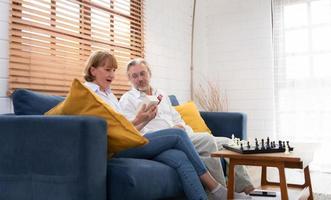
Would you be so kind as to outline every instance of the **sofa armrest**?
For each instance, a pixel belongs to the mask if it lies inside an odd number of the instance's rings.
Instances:
[[[202,117],[214,136],[219,136],[232,138],[231,137],[233,133],[237,138],[246,139],[247,137],[246,133],[246,129],[247,121],[246,114],[242,113],[228,112],[200,112],[200,113]]]
[[[20,116],[0,115],[0,125],[1,129],[0,134],[0,199],[25,199],[33,196],[37,199],[106,199],[106,183],[107,147],[106,122],[100,118],[92,117],[70,116],[52,116],[30,115]]]

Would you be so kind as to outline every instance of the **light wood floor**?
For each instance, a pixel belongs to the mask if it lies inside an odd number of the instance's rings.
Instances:
[[[331,194],[331,187],[330,189],[331,181],[331,173],[311,172],[310,172],[312,183],[313,188],[313,192],[316,193]],[[304,182],[303,175],[303,170],[291,169],[286,169],[286,173],[287,183],[302,183]],[[247,168],[252,179],[253,183],[255,187],[259,187],[260,185],[260,179],[261,169],[260,167],[256,167],[248,166]],[[268,180],[279,181],[278,176],[278,170],[274,168],[268,168]],[[299,192],[292,191],[295,195]]]

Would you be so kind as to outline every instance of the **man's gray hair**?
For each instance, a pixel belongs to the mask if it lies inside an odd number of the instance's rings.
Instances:
[[[132,66],[143,64],[146,66],[149,73],[151,76],[151,71],[149,67],[149,64],[142,58],[134,58],[136,59],[132,59],[127,65],[127,74],[128,72]]]

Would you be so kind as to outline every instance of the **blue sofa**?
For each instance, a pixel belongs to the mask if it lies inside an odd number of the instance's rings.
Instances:
[[[62,101],[63,97],[47,95],[22,89],[14,91],[12,96],[14,108],[14,114],[0,115],[0,199],[9,200],[100,200],[153,199],[172,199],[184,197],[181,184],[175,170],[161,163],[150,160],[140,159],[118,158],[107,160],[106,123],[103,119],[95,117],[79,116],[44,116],[43,113]],[[246,116],[240,113],[219,113],[201,112],[202,117],[215,135],[229,136],[234,133],[239,137],[245,137],[246,131]],[[178,103],[174,96],[170,97],[174,104]]]

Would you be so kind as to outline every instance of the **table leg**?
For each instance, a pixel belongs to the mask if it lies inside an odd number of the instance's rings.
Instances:
[[[229,170],[228,181],[227,188],[228,186],[227,197],[229,199],[233,199],[234,197],[234,166],[235,168],[234,162],[231,158],[229,161]]]
[[[309,166],[306,166],[304,169],[305,183],[303,184],[307,187],[309,187],[309,194],[310,192],[308,200],[313,200],[313,194],[311,182],[310,175]]]
[[[281,198],[283,200],[288,200],[288,193],[286,180],[285,171],[284,163],[283,163],[278,166],[280,182]]]
[[[262,166],[261,177],[261,186],[263,186],[268,184],[267,177],[267,167],[266,166]]]

